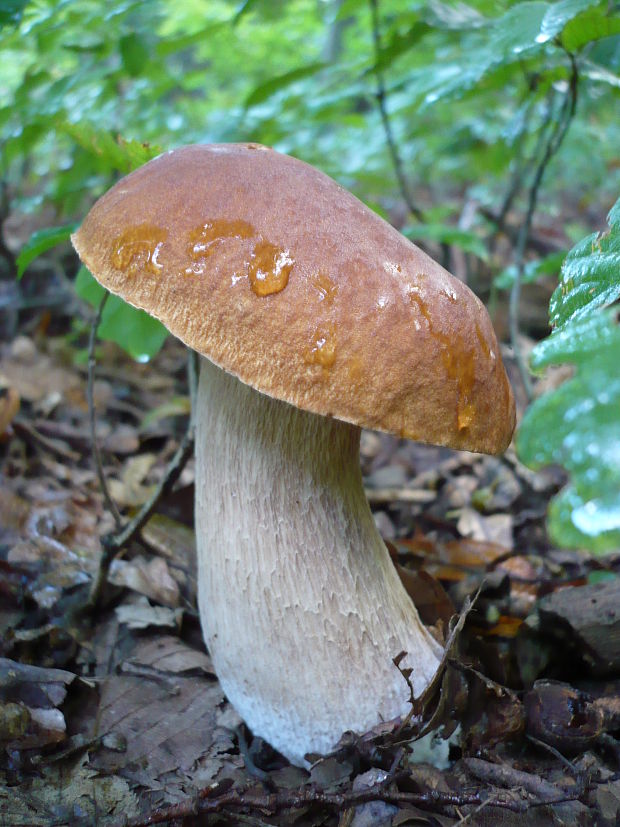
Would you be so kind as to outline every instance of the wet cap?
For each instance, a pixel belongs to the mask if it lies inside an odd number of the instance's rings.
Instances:
[[[167,152],[124,178],[96,202],[72,240],[82,260],[102,286],[155,317],[188,346],[259,391],[309,411],[424,442],[487,453],[501,453],[510,442],[515,422],[514,401],[488,314],[480,301],[470,290],[329,177],[305,163],[256,144],[193,145]]]

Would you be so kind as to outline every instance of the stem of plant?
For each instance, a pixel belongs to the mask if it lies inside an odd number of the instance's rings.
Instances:
[[[526,215],[519,232],[515,253],[515,277],[510,294],[509,315],[509,326],[511,341],[520,374],[528,399],[533,399],[532,385],[528,369],[519,344],[519,308],[522,282],[525,265],[525,251],[544,173],[552,157],[559,149],[567,132],[576,108],[578,87],[578,75],[576,62],[573,55],[568,54],[571,65],[571,75],[567,92],[565,93],[560,112],[543,150],[541,159],[536,169],[529,191]]]
[[[99,326],[104,308],[109,295],[107,290],[101,301],[90,331],[88,354],[88,383],[87,390],[92,449],[98,478],[106,506],[114,518],[116,530],[102,538],[102,551],[97,572],[93,579],[86,608],[93,610],[99,605],[103,589],[112,560],[120,550],[128,545],[138,536],[142,528],[152,515],[161,500],[172,488],[180,476],[194,448],[194,405],[192,404],[190,417],[187,429],[159,484],[152,495],[132,519],[125,524],[115,503],[110,494],[102,464],[101,455],[96,434],[96,414],[94,400],[94,388],[96,361],[95,356],[95,345]],[[197,355],[190,351],[188,362],[189,385],[192,403],[196,395],[197,381]]]

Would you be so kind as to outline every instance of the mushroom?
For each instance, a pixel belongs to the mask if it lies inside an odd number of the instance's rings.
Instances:
[[[425,689],[439,666],[442,648],[423,626],[376,529],[363,490],[359,461],[360,428],[376,429],[419,441],[494,454],[507,448],[514,426],[514,402],[488,314],[473,293],[333,180],[303,162],[255,144],[188,146],[166,153],[121,180],[95,204],[72,240],[83,262],[106,288],[161,320],[172,333],[202,355],[196,415],[196,513],[199,607],[204,636],[225,694],[256,735],[264,737],[293,763],[303,765],[306,754],[331,751],[345,730],[364,732],[381,721],[407,714],[410,690],[392,660],[404,650],[416,696]]]

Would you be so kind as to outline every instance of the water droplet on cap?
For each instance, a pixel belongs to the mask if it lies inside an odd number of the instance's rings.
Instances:
[[[336,330],[334,322],[318,326],[314,331],[311,338],[311,345],[304,351],[303,358],[307,364],[315,365],[319,365],[325,369],[331,368],[336,359]]]
[[[254,247],[249,265],[249,277],[252,290],[258,296],[264,297],[282,291],[287,285],[294,262],[290,255],[289,251],[261,239]]]
[[[114,241],[111,262],[115,269],[124,271],[131,275],[135,275],[142,271],[149,271],[153,274],[159,275],[163,267],[161,259],[161,252],[168,235],[167,231],[154,225],[144,224],[127,229]]]

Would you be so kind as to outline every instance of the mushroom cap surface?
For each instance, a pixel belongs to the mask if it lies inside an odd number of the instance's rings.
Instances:
[[[514,401],[491,322],[482,303],[469,289],[328,176],[301,161],[255,144],[191,145],[160,156],[124,178],[97,201],[71,240],[84,263],[103,286],[162,321],[175,336],[222,368],[263,393],[309,411],[423,442],[488,453],[502,452],[511,440],[515,418]]]

